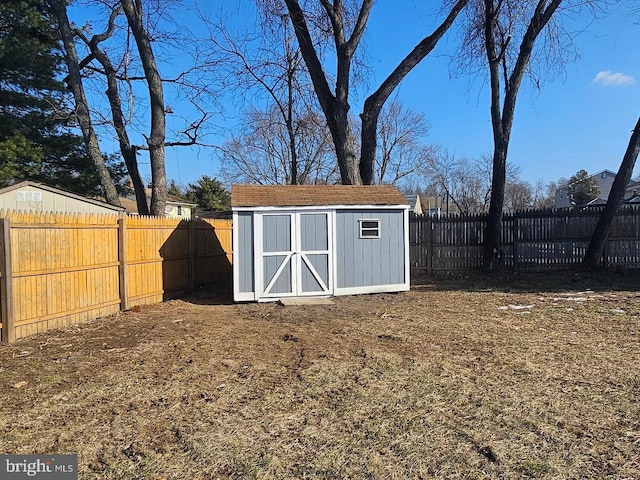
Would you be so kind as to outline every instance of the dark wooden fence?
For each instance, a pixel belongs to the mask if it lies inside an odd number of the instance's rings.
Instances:
[[[581,210],[563,210],[525,211],[505,215],[502,223],[500,251],[496,252],[498,265],[503,268],[519,271],[547,271],[576,267],[581,263],[600,215],[602,206]],[[410,256],[412,270],[434,273],[482,268],[486,214],[469,216],[451,216],[435,217],[412,215],[410,219]],[[632,205],[621,208],[612,226],[601,261],[604,266],[618,266],[628,268],[640,268],[640,206]]]

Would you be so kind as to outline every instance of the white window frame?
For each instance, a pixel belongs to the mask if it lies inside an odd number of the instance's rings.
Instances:
[[[359,239],[377,239],[381,238],[381,219],[359,219]],[[377,222],[377,227],[365,227],[363,226],[365,222]],[[373,231],[377,231],[377,235],[363,235],[364,231],[372,232]]]
[[[37,191],[19,190],[17,193],[17,201],[20,202],[38,202],[38,203],[42,202],[42,192]]]

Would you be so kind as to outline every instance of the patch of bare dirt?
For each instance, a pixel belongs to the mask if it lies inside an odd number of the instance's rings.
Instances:
[[[202,290],[192,296],[33,337],[0,348],[0,450],[9,453],[79,453],[81,478],[175,479],[244,478],[640,478],[640,301],[638,279],[629,274],[573,274],[485,277],[476,275],[416,280],[410,293],[337,297],[334,305],[283,307],[276,304],[233,304],[215,291]]]

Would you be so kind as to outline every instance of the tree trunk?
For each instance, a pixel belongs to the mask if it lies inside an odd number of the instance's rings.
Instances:
[[[601,256],[613,221],[617,211],[624,197],[625,192],[633,171],[640,149],[640,118],[639,118],[632,133],[628,146],[616,176],[613,183],[605,206],[595,230],[591,238],[587,251],[583,260],[583,267],[591,269],[596,269],[599,265]]]
[[[360,175],[357,158],[355,152],[354,138],[350,126],[348,115],[349,106],[336,104],[335,108],[338,112],[329,122],[328,118],[330,132],[332,133],[334,145],[336,149],[342,184],[359,185],[363,184]]]
[[[483,261],[483,265],[486,270],[494,270],[498,265],[503,208],[504,204],[504,196],[506,180],[506,166],[507,146],[504,142],[494,146],[493,166],[490,202],[485,233],[485,247]]]
[[[451,10],[447,17],[437,29],[430,35],[424,38],[399,64],[375,92],[366,99],[361,117],[362,124],[361,135],[361,154],[359,171],[363,184],[374,184],[374,168],[377,145],[377,131],[378,119],[382,108],[390,95],[413,68],[423,60],[435,47],[440,39],[454,22],[458,15],[467,4],[469,0],[458,0]]]
[[[307,26],[304,13],[297,0],[285,0],[286,4],[302,56],[309,72],[317,97],[324,114],[334,145],[342,183],[347,184],[362,184],[348,114],[350,108],[348,103],[351,61],[362,36],[373,0],[363,0],[357,21],[348,40],[345,37],[343,13],[340,2],[335,2],[335,6],[322,2],[331,22],[335,44],[337,70],[335,95],[331,92],[322,66]]]
[[[539,0],[522,40],[517,58],[511,73],[505,80],[505,84],[501,87],[501,75],[507,76],[508,66],[504,57],[506,45],[498,46],[496,40],[501,2],[496,4],[495,0],[484,0],[484,41],[490,76],[491,108],[490,106],[494,145],[492,186],[489,211],[485,233],[484,262],[483,266],[485,270],[494,270],[497,266],[497,254],[500,249],[500,236],[506,177],[506,165],[508,148],[512,129],[518,92],[531,58],[531,54],[536,40],[542,29],[546,26],[562,0],[551,0],[547,6],[547,0]],[[504,89],[504,104],[500,99]]]
[[[100,38],[96,36],[91,41],[87,42],[92,54],[104,68],[107,80],[107,89],[106,94],[108,98],[112,114],[113,123],[119,142],[120,149],[133,185],[135,194],[138,214],[143,215],[149,215],[149,208],[146,197],[145,186],[140,175],[138,167],[136,147],[130,143],[122,110],[116,75],[116,71],[107,55],[102,52],[98,46],[98,42]]]
[[[293,123],[294,89],[294,81],[295,69],[290,68],[292,64],[292,59],[287,45],[287,63],[288,67],[287,76],[287,104],[286,108],[285,123],[289,141],[290,155],[290,175],[289,183],[296,186],[299,182],[298,175],[298,159],[296,138],[296,134]]]
[[[149,38],[143,24],[142,13],[142,0],[130,0],[121,0],[121,4],[125,13],[130,28],[135,40],[143,66],[150,96],[151,122],[150,136],[146,139],[149,148],[150,156],[152,182],[151,215],[164,216],[167,197],[167,187],[165,167],[165,108],[163,96],[163,84],[157,66]]]
[[[120,200],[110,173],[107,168],[99,146],[98,140],[91,121],[88,105],[79,70],[79,61],[75,47],[73,34],[69,23],[64,0],[49,0],[48,3],[57,20],[65,51],[65,59],[69,73],[69,86],[73,94],[75,102],[75,113],[82,132],[87,151],[97,171],[106,201],[111,205],[121,206]]]

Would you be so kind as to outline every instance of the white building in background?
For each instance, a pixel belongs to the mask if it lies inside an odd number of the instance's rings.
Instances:
[[[165,216],[170,217],[174,217],[186,219],[190,219],[193,215],[196,204],[192,203],[169,194],[168,193],[165,210]],[[126,210],[129,215],[138,215],[138,210],[135,196],[132,195],[128,197],[121,197],[120,200],[122,205]],[[145,189],[148,206],[151,202],[151,189]]]
[[[116,214],[124,212],[124,208],[112,205],[102,201],[86,197],[60,189],[32,181],[25,181],[0,189],[0,209],[28,212],[48,212],[67,213]]]

